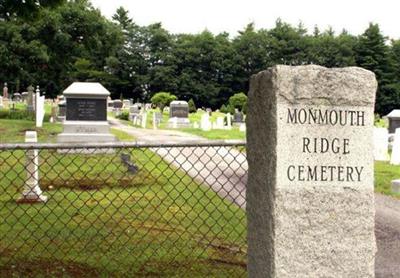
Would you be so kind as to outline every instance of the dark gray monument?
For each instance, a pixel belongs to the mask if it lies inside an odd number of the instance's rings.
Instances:
[[[396,110],[392,110],[386,117],[388,118],[389,124],[389,132],[390,134],[394,134],[396,129],[399,128],[400,128],[400,109],[394,109]]]
[[[189,112],[189,107],[187,102],[185,101],[173,101],[170,103],[169,110],[169,116],[170,118],[168,122],[169,127],[177,128],[182,127],[188,127],[190,126],[190,122],[188,118]]]
[[[64,126],[64,131],[58,137],[58,142],[104,142],[115,141],[115,137],[109,133],[109,125],[107,121],[107,97],[111,94],[100,83],[80,82],[75,82],[66,89],[63,93],[66,100],[66,119],[63,124]]]

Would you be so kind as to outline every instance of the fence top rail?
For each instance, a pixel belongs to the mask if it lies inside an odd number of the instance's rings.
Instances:
[[[85,149],[92,148],[96,149],[109,148],[113,149],[124,148],[161,148],[184,147],[223,147],[246,146],[246,140],[190,140],[188,141],[177,142],[159,141],[151,142],[145,141],[123,142],[116,142],[94,143],[14,143],[0,144],[0,151],[13,150],[46,149]]]

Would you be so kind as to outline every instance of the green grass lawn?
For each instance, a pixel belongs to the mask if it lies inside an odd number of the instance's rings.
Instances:
[[[53,150],[41,150],[40,155],[40,180],[42,191],[50,198],[46,204],[18,205],[15,201],[20,195],[24,182],[24,151],[0,152],[0,216],[5,221],[0,222],[0,276],[32,277],[43,276],[83,277],[94,276],[208,276],[217,277],[246,276],[246,230],[245,211],[222,199],[207,187],[197,183],[180,170],[169,165],[148,149],[124,149],[111,154],[60,154]],[[3,130],[2,142],[23,140],[24,130],[33,128],[29,123],[22,121],[0,120],[0,126]],[[53,134],[60,132],[60,125],[45,125],[43,130],[38,130],[43,141],[53,138]],[[120,158],[122,152],[130,156],[140,170],[135,174],[130,174]],[[134,140],[131,136],[111,130],[121,140]]]
[[[395,179],[400,179],[400,166],[398,165],[390,165],[390,163],[386,162],[377,161],[376,163],[375,161],[375,191],[381,193],[394,196],[398,198],[400,198],[400,194],[396,194],[391,192],[391,181]]]

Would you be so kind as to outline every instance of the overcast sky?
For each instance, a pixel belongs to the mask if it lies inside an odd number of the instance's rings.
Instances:
[[[126,8],[135,22],[140,25],[146,25],[157,22],[161,22],[164,28],[173,33],[198,33],[207,29],[215,34],[226,31],[235,36],[238,30],[242,30],[249,22],[254,22],[257,29],[273,27],[276,20],[279,16],[283,21],[296,25],[301,21],[310,32],[316,24],[322,30],[330,26],[339,33],[343,28],[355,35],[361,34],[368,26],[369,22],[378,23],[385,36],[396,39],[400,39],[400,0],[394,0],[300,0],[195,0],[91,0],[94,7],[99,8],[109,19],[120,5]]]

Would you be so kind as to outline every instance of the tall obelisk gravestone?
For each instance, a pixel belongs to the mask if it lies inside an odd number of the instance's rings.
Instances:
[[[374,260],[376,249],[374,229],[373,156],[373,131],[374,105],[377,83],[373,73],[356,67],[329,69],[318,66],[277,66],[252,76],[249,95],[249,112],[247,120],[247,135],[249,174],[247,190],[248,240],[248,271],[250,277],[374,277]]]

